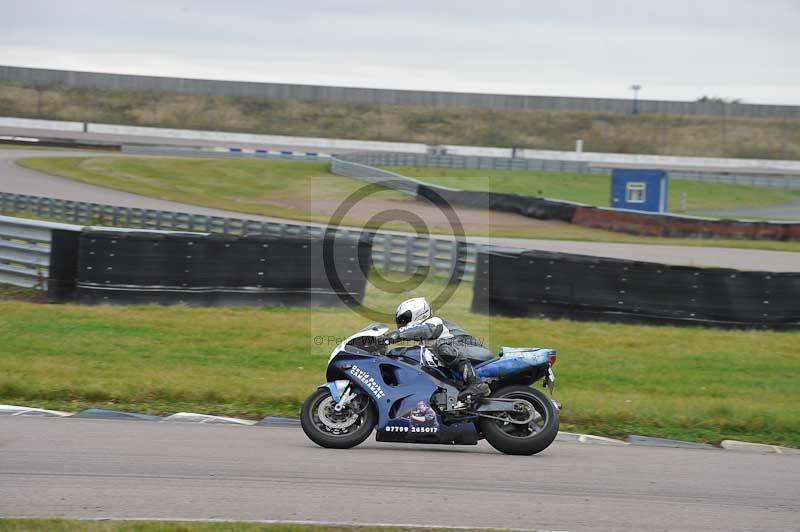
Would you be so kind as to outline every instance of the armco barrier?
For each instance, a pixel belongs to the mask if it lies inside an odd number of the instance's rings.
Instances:
[[[381,166],[431,167],[496,170],[517,171],[538,171],[584,173],[591,171],[589,162],[548,159],[468,155],[446,154],[408,153],[392,151],[394,152],[363,152],[343,154],[336,156],[341,159],[366,165]]]
[[[800,190],[800,178],[795,174],[781,174],[779,170],[771,170],[766,174],[759,174],[756,169],[747,166],[765,161],[742,160],[745,169],[732,167],[728,170],[710,166],[708,170],[702,170],[702,164],[711,165],[715,160],[711,159],[685,158],[699,161],[697,171],[673,167],[681,161],[669,163],[653,161],[631,162],[614,164],[606,163],[598,164],[588,160],[583,161],[554,158],[533,158],[525,155],[526,150],[520,150],[522,157],[449,154],[436,154],[390,151],[378,151],[358,152],[336,155],[337,159],[362,165],[356,172],[343,165],[340,171],[336,171],[336,160],[332,161],[333,173],[361,179],[362,175],[402,178],[415,182],[419,181],[374,167],[387,166],[468,169],[481,170],[558,172],[604,174],[609,175],[613,167],[624,167],[639,168],[647,164],[652,168],[662,168],[669,171],[670,178],[722,184],[733,184],[794,190]],[[720,159],[717,164],[732,163],[731,159]],[[563,158],[567,152],[552,152],[555,158],[559,153]],[[778,161],[786,165],[794,161]],[[626,155],[608,154],[622,158]],[[458,147],[462,149],[480,149],[467,147]]]
[[[89,229],[81,233],[76,279],[78,300],[91,303],[139,303],[221,305],[316,306],[336,306],[349,299],[360,303],[363,299],[368,272],[371,265],[370,244],[366,239],[357,240],[328,237],[331,252],[329,264],[335,268],[335,277],[328,274],[323,254],[325,239],[310,237],[238,236],[164,232],[145,232],[115,229]]]
[[[331,173],[352,178],[390,188],[409,195],[415,195],[418,187],[421,182],[405,176],[384,170],[372,167],[362,163],[353,161],[352,158],[345,155],[339,155],[331,158]]]
[[[791,190],[800,190],[800,179],[795,175],[758,175],[748,171],[736,171],[732,174],[718,171],[692,171],[667,169],[671,179],[677,179],[719,184],[733,184],[737,185],[784,189]],[[593,166],[591,172],[598,174],[610,174],[612,169]],[[651,167],[660,168],[655,165]]]
[[[723,327],[792,329],[800,328],[800,273],[744,272],[734,270],[696,268],[537,251],[484,250],[479,253],[473,296],[472,311],[501,315],[686,325],[707,325]]]
[[[51,276],[51,262],[50,258],[51,244],[59,231],[78,231],[80,227],[66,224],[28,220],[4,216],[0,216],[0,283],[31,288],[39,288],[44,290],[48,289],[48,280]],[[61,269],[60,264],[55,264],[56,268]],[[57,273],[56,278],[61,276]]]
[[[53,228],[69,228],[77,231],[83,226],[109,226],[141,229],[217,233],[232,235],[265,235],[285,238],[322,235],[325,226],[296,223],[287,223],[230,218],[106,205],[0,192],[0,214],[25,214],[35,217],[74,223],[78,226],[0,216],[0,234],[0,281],[23,286],[46,286],[49,263],[49,244]],[[466,244],[466,254],[458,255],[459,244],[453,240],[442,238],[427,238],[388,232],[369,233],[372,240],[372,261],[378,269],[414,273],[430,270],[434,275],[449,278],[457,271],[466,280],[472,280],[478,245]],[[18,246],[25,246],[27,254],[38,254],[24,260],[39,260],[41,266],[34,268],[23,263],[4,259],[19,255]],[[352,239],[359,239],[364,231],[339,227],[338,232]],[[20,240],[20,235],[29,235],[31,240]]]

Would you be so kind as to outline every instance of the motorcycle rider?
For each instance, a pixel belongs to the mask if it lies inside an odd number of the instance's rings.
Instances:
[[[432,308],[425,298],[417,297],[402,302],[396,309],[396,322],[398,329],[385,337],[389,344],[405,340],[419,341],[433,340],[432,350],[441,364],[458,371],[463,381],[458,400],[463,401],[470,397],[473,401],[490,394],[490,387],[480,379],[469,359],[488,360],[493,357],[492,353],[477,340],[453,322],[432,316]]]

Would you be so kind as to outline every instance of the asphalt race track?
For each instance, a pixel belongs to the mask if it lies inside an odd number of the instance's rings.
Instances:
[[[781,271],[795,272],[800,270],[800,258],[797,253],[788,252],[725,248],[669,245],[654,245],[482,237],[469,237],[470,241],[511,247],[571,253],[692,266],[725,267],[746,270]],[[287,220],[221,210],[157,199],[82,183],[25,169],[14,164],[15,159],[27,156],[101,156],[106,154],[83,151],[57,151],[14,149],[0,149],[0,192],[25,194],[127,207],[135,207],[268,221],[286,222]]]
[[[722,216],[744,218],[761,218],[773,220],[795,220],[800,218],[800,201],[793,203],[768,207],[757,207],[720,211],[710,211],[706,214],[710,216]]]
[[[371,439],[358,448],[344,451],[318,448],[297,428],[44,418],[2,417],[0,421],[0,515],[21,517],[206,519],[303,521],[529,528],[568,531],[714,531],[797,530],[800,516],[800,456],[709,450],[585,444],[558,441],[542,454],[531,457],[505,456],[483,443],[477,447],[421,446],[374,443]]]

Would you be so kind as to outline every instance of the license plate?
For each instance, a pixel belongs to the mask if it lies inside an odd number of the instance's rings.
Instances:
[[[545,381],[545,384],[551,396],[553,395],[554,384],[555,378],[552,368],[548,368],[548,370]]]

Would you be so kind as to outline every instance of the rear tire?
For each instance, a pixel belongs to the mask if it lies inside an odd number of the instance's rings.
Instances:
[[[559,426],[559,411],[551,399],[538,390],[523,385],[515,385],[502,388],[491,394],[490,398],[505,398],[526,401],[538,414],[537,420],[527,425],[519,425],[486,418],[480,419],[478,423],[480,429],[489,444],[496,449],[504,453],[514,455],[530,455],[538,453],[545,449],[553,442],[557,435]]]
[[[320,418],[320,407],[323,412],[323,417],[330,423],[335,420],[328,418],[324,411],[329,410],[333,400],[331,393],[326,386],[316,391],[307,398],[303,405],[301,413],[301,426],[306,435],[315,443],[323,447],[342,449],[354,447],[363,442],[371,433],[377,422],[377,416],[372,402],[365,396],[359,396],[368,403],[361,411],[349,410],[336,415],[343,420],[342,425],[352,420],[348,426],[340,428],[331,428]]]

